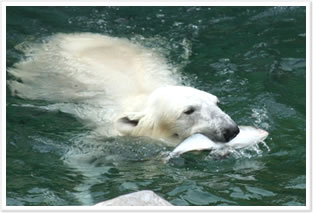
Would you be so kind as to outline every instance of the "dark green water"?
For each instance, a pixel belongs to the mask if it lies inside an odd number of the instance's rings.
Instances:
[[[306,98],[305,87],[305,7],[8,7],[7,12],[7,66],[10,67],[23,58],[20,44],[25,41],[38,41],[57,32],[92,32],[140,40],[148,47],[161,49],[172,65],[178,68],[193,86],[217,95],[222,102],[221,106],[238,124],[256,126],[266,129],[270,134],[266,142],[270,149],[260,146],[259,153],[253,152],[218,160],[208,157],[208,153],[195,154],[189,153],[166,164],[156,159],[161,152],[173,149],[144,139],[114,138],[103,139],[94,145],[86,144],[90,130],[73,117],[64,113],[29,107],[24,104],[49,104],[42,101],[31,101],[12,96],[7,91],[7,205],[91,205],[130,192],[147,189],[152,190],[175,205],[279,205],[306,205],[306,180],[305,125],[306,113],[305,102]],[[70,152],[79,149],[84,154],[92,156],[92,161],[80,164],[78,160],[74,166],[65,162]]]

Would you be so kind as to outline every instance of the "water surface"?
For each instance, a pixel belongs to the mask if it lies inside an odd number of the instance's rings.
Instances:
[[[221,101],[221,108],[230,115],[238,124],[256,126],[271,132],[266,142],[271,151],[260,145],[258,152],[250,151],[223,159],[217,159],[204,152],[199,154],[188,153],[166,164],[159,160],[161,154],[173,149],[146,138],[95,138],[90,136],[90,129],[70,115],[47,108],[26,107],[32,105],[47,106],[52,103],[26,100],[13,96],[7,90],[7,205],[91,205],[126,193],[148,189],[153,191],[175,205],[197,205],[284,206],[305,205],[306,180],[305,119],[306,115],[305,100],[305,38],[305,7],[7,7],[7,68],[24,58],[22,51],[27,42],[39,42],[45,38],[56,33],[90,32],[128,38],[151,48],[156,49],[167,58],[170,64],[180,72],[185,79],[185,83],[217,95]]]

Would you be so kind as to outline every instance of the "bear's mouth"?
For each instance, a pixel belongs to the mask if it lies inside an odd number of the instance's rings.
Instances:
[[[220,142],[221,140],[217,137],[211,134],[209,134],[205,132],[196,132],[191,135],[197,134],[201,134],[205,136],[213,142],[216,143]]]
[[[199,134],[203,135],[209,139],[213,142],[215,143],[219,143],[224,140],[222,140],[215,136],[206,132],[197,132],[193,133],[191,135],[187,136],[181,138],[181,135],[177,134],[179,133],[175,133],[171,136],[176,139],[180,139],[182,141],[186,140],[188,138],[193,135],[198,134]]]

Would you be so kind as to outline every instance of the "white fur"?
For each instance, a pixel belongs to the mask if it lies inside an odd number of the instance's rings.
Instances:
[[[231,125],[235,125],[229,116],[220,110],[217,105],[218,99],[214,95],[190,87],[180,86],[179,77],[175,72],[170,69],[165,59],[158,54],[138,44],[133,43],[126,39],[112,37],[96,34],[85,33],[81,34],[58,34],[51,37],[43,44],[28,44],[29,48],[24,50],[27,59],[16,64],[7,71],[20,81],[12,80],[8,82],[11,92],[23,98],[44,100],[54,103],[49,107],[76,115],[86,123],[94,126],[98,133],[109,136],[119,135],[146,136],[166,141],[175,144],[195,133],[202,133],[213,139],[220,139],[224,129]],[[192,108],[194,112],[189,115],[185,113]]]

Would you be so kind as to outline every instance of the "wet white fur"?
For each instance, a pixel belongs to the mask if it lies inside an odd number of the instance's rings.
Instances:
[[[180,86],[179,75],[170,69],[166,60],[158,54],[138,44],[133,43],[126,39],[110,37],[98,34],[82,33],[80,34],[58,34],[50,37],[43,43],[33,43],[23,44],[28,47],[23,49],[26,59],[14,65],[8,72],[17,79],[7,82],[13,94],[27,99],[44,100],[52,103],[46,109],[58,110],[75,115],[85,123],[91,126],[100,134],[108,136],[124,135],[139,136],[147,136],[176,144],[193,134],[199,132],[213,138],[219,138],[222,134],[221,130],[234,122],[217,106],[218,98],[211,94],[189,87]],[[183,113],[191,107],[195,108],[195,112],[190,115]]]

